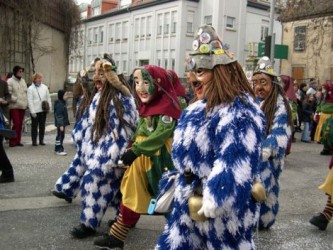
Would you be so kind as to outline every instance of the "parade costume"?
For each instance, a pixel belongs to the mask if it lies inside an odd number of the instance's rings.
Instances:
[[[72,228],[71,235],[77,238],[83,238],[94,234],[99,226],[106,209],[110,206],[117,211],[119,210],[120,196],[120,183],[124,173],[124,169],[118,167],[118,163],[121,154],[123,154],[132,135],[137,125],[138,113],[134,99],[128,88],[121,83],[109,62],[103,61],[99,73],[103,86],[101,90],[94,96],[87,113],[87,119],[82,119],[82,124],[78,123],[75,127],[78,132],[73,135],[78,143],[82,135],[82,142],[81,149],[77,144],[78,152],[78,161],[72,162],[78,166],[72,169],[78,171],[85,171],[80,182],[80,189],[82,201],[82,210],[80,218],[80,226]],[[78,173],[74,178],[80,177]],[[67,180],[72,181],[70,176]],[[104,83],[102,77],[106,79]]]
[[[261,203],[259,223],[259,229],[269,229],[274,223],[278,212],[279,206],[278,197],[279,199],[279,178],[284,166],[285,153],[291,133],[291,128],[292,120],[291,113],[288,101],[283,95],[283,91],[277,79],[277,76],[273,70],[270,61],[268,57],[263,57],[258,62],[258,66],[253,75],[253,79],[259,76],[261,81],[263,81],[262,86],[267,86],[271,83],[271,87],[267,94],[267,96],[260,101],[260,106],[262,110],[266,110],[264,107],[265,104],[274,105],[272,109],[267,113],[265,112],[267,127],[269,123],[271,126],[266,128],[266,137],[262,144],[262,159],[260,163],[260,178],[265,188],[267,197],[265,201]],[[276,100],[270,98],[273,92],[276,94]],[[269,83],[262,77],[266,76],[271,82]],[[272,117],[270,122],[267,117]]]
[[[328,145],[327,143],[322,141],[323,131],[323,127],[328,119],[332,118],[333,116],[333,83],[325,83],[323,84],[322,85],[323,89],[322,87],[324,97],[322,102],[317,106],[317,110],[316,110],[320,115],[319,122],[318,122],[316,130],[314,139],[318,142],[321,142],[323,143],[324,147],[320,154],[325,155],[331,155],[333,151],[332,145]]]
[[[54,189],[52,192],[56,197],[64,199],[69,202],[76,197],[79,191],[81,179],[85,172],[87,168],[86,164],[83,164],[84,160],[82,154],[82,139],[85,135],[86,129],[88,126],[88,112],[90,103],[94,93],[93,89],[90,85],[90,81],[94,81],[88,78],[88,74],[84,71],[82,77],[80,74],[80,80],[84,93],[77,102],[76,109],[76,122],[72,131],[72,139],[76,147],[76,152],[74,158],[69,167],[64,173],[56,182]],[[82,114],[80,113],[81,105],[85,105],[82,108]]]
[[[288,118],[282,96],[279,96],[276,106],[272,130],[263,142],[262,147],[263,150],[267,150],[272,154],[266,161],[262,161],[260,165],[261,179],[266,190],[267,199],[263,202],[261,204],[259,223],[259,227],[264,228],[269,228],[274,224],[279,208],[279,177],[284,167],[285,151],[287,147],[289,138],[291,135],[291,129],[288,125]]]
[[[254,100],[254,95],[240,66],[228,51],[211,26],[205,25],[199,29],[193,45],[194,51],[187,60],[189,69],[195,71],[196,81],[205,88],[203,100],[198,100],[187,107],[184,111],[175,130],[172,148],[172,158],[176,168],[179,172],[179,176],[176,180],[176,184],[172,209],[167,218],[167,223],[155,249],[239,249],[246,250],[255,248],[252,233],[259,210],[259,204],[251,197],[251,190],[255,178],[258,173],[257,167],[259,163],[261,151],[260,145],[264,137],[265,120],[262,112]],[[202,195],[202,203],[200,210],[195,213],[192,212],[191,200],[195,199],[199,200]],[[222,95],[212,97],[212,93],[217,93],[217,88],[228,88],[234,94],[227,97],[224,90]],[[214,78],[215,75],[223,75],[228,82],[220,81]],[[222,98],[221,102],[209,107],[210,101],[216,101],[217,98]],[[208,49],[215,48],[215,52]],[[233,75],[232,81],[229,74]]]
[[[319,186],[319,189],[323,191],[328,197],[324,210],[320,213],[319,214],[312,217],[309,222],[313,225],[317,227],[318,229],[323,231],[326,230],[328,224],[332,218],[333,216],[333,202],[332,198],[333,194],[333,154],[332,156],[329,165],[329,169],[330,169],[329,173],[326,178],[325,182]]]
[[[165,70],[159,67],[151,65],[147,65],[142,68],[135,69],[133,74],[136,87],[136,92],[140,105],[139,113],[140,117],[137,129],[132,139],[133,143],[122,158],[124,165],[128,167],[124,175],[121,185],[122,202],[120,209],[120,213],[116,221],[112,225],[109,234],[98,238],[94,241],[95,246],[112,248],[117,247],[122,247],[127,236],[128,230],[136,224],[140,217],[140,214],[147,214],[147,210],[151,199],[157,195],[159,180],[164,172],[174,168],[171,158],[171,146],[174,129],[181,112],[180,104],[178,102],[176,94]],[[147,92],[140,84],[146,84]],[[145,102],[142,101],[141,96],[148,100]],[[147,96],[150,96],[149,101]]]
[[[172,83],[177,96],[179,102],[181,106],[182,111],[183,110],[187,107],[187,103],[185,90],[178,76],[175,72],[176,71],[171,70],[167,70],[167,72]]]
[[[82,151],[82,139],[85,135],[85,131],[88,125],[87,121],[88,113],[88,107],[86,111],[81,118],[76,124],[72,132],[72,138],[75,144],[77,150],[76,151],[74,158],[69,167],[65,172],[56,182],[53,193],[57,197],[65,199],[70,202],[76,197],[79,191],[81,179],[85,172],[87,168],[87,166],[84,162]]]

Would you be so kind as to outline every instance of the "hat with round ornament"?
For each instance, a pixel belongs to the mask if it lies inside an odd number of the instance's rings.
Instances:
[[[253,75],[263,73],[274,77],[278,77],[279,76],[275,73],[270,60],[267,56],[263,56],[265,57],[260,58],[255,69],[253,73]]]
[[[200,68],[207,69],[213,69],[217,65],[224,65],[229,64],[236,61],[233,55],[229,50],[229,45],[223,42],[219,35],[216,32],[214,28],[210,25],[202,25],[198,30],[195,35],[194,40],[192,44],[192,51],[186,59],[187,69],[190,70],[195,70]]]

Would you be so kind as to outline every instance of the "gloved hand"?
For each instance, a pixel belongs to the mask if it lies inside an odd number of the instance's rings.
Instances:
[[[217,211],[214,202],[211,198],[203,198],[203,203],[201,208],[198,212],[199,215],[203,215],[208,218],[215,218],[217,216],[216,211]]]
[[[38,117],[37,116],[37,114],[35,113],[31,113],[31,116],[34,118]]]
[[[126,166],[130,166],[133,162],[138,156],[130,149],[129,148],[121,158],[121,161],[122,159],[124,165]]]
[[[263,150],[262,148],[262,161],[268,161],[268,160],[272,154],[272,150],[268,148],[264,148]]]

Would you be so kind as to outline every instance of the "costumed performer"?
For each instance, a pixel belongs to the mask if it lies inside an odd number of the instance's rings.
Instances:
[[[185,109],[177,125],[172,146],[172,158],[179,175],[176,182],[173,205],[163,232],[158,241],[156,249],[251,249],[255,248],[252,234],[259,208],[259,204],[254,199],[251,194],[252,187],[258,172],[261,150],[260,146],[264,137],[265,125],[264,115],[255,101],[254,93],[248,83],[241,66],[230,52],[212,26],[204,25],[197,31],[193,45],[193,51],[187,59],[188,68],[194,72],[196,85],[201,86],[203,96]]]
[[[174,169],[170,154],[174,128],[181,113],[181,109],[175,92],[166,71],[162,68],[152,65],[147,65],[133,70],[133,76],[136,93],[139,103],[139,113],[140,117],[138,126],[132,139],[133,144],[122,157],[123,164],[128,167],[124,175],[121,185],[122,203],[121,201],[120,213],[116,221],[112,224],[109,234],[96,238],[94,243],[97,247],[110,249],[124,246],[124,242],[128,234],[129,229],[135,225],[139,219],[141,214],[147,214],[148,207],[151,199],[157,196],[158,188],[158,184],[163,172]]]
[[[262,159],[260,165],[260,176],[262,183],[265,187],[267,199],[261,203],[259,223],[259,229],[269,229],[275,222],[276,217],[278,213],[279,205],[278,199],[279,197],[279,178],[284,165],[285,153],[291,133],[293,125],[292,117],[290,107],[288,101],[284,95],[284,92],[276,74],[268,57],[262,57],[258,62],[258,64],[253,74],[252,80],[254,89],[261,107],[266,117],[266,134],[265,139],[262,144]]]

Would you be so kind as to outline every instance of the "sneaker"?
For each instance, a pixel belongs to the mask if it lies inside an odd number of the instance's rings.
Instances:
[[[56,154],[62,156],[66,156],[67,154],[67,153],[63,151],[61,152],[55,152]]]
[[[39,145],[45,146],[46,144],[44,142],[40,142]]]
[[[72,201],[72,198],[69,197],[64,194],[64,193],[56,191],[57,190],[52,190],[52,192],[51,190],[52,194],[58,198],[63,199],[69,203],[73,202]]]
[[[317,215],[312,217],[309,222],[313,225],[317,227],[318,227],[318,229],[323,231],[326,230],[327,226],[329,222],[326,218],[322,213],[320,213]]]
[[[81,224],[77,227],[74,227],[70,232],[71,235],[75,238],[81,239],[84,238],[94,235],[96,232],[97,231],[93,229],[84,225],[85,224]]]
[[[118,239],[112,235],[109,235],[105,234],[105,235],[97,237],[94,241],[94,245],[99,248],[104,249],[110,249],[119,248],[123,249],[124,245],[124,242]]]

